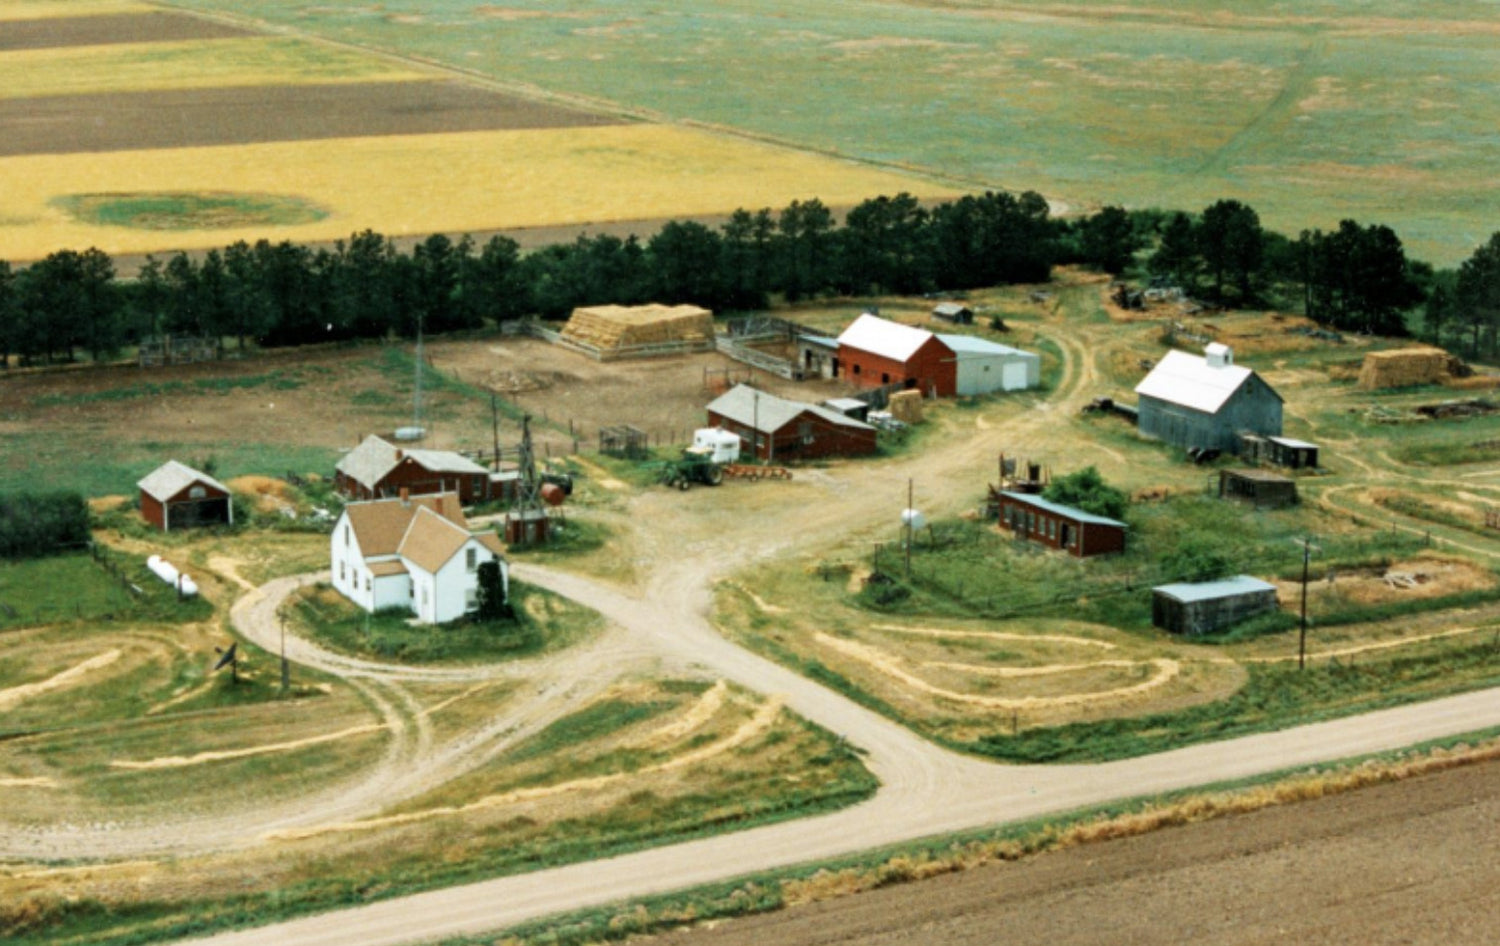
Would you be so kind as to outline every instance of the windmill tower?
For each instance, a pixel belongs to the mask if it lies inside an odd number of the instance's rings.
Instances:
[[[551,523],[541,495],[541,482],[536,467],[529,425],[530,415],[524,415],[522,421],[522,438],[519,450],[519,480],[516,501],[504,519],[504,537],[507,545],[520,546],[544,543],[550,539]]]

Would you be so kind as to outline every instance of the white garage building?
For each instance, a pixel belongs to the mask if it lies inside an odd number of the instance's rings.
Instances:
[[[961,397],[1001,391],[1018,391],[1037,387],[1040,382],[1040,355],[970,336],[947,334],[941,334],[937,337],[953,353],[956,363],[955,393]]]

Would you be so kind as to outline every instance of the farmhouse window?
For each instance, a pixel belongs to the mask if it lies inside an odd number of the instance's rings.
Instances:
[[[477,550],[473,548],[466,549],[466,570],[472,572],[476,570],[477,562]]]
[[[1049,539],[1056,540],[1056,520],[1048,519],[1048,535]]]
[[[367,573],[365,577],[365,589],[368,593],[372,588],[372,580],[370,574]]]
[[[466,589],[465,596],[465,604],[466,610],[474,610],[477,606],[477,589]]]
[[[341,583],[346,581],[346,563],[342,561],[340,562],[339,577]]]
[[[857,363],[852,366],[852,374],[859,376],[862,372],[862,368],[860,364]]]
[[[799,423],[798,432],[800,438],[803,444],[812,444],[814,440],[811,422],[804,421]]]
[[[351,527],[347,522],[344,531],[344,543],[347,548],[351,543]]]

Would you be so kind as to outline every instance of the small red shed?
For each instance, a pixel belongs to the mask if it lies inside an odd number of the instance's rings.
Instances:
[[[138,482],[140,493],[140,510],[145,520],[163,531],[209,525],[233,524],[233,508],[229,488],[214,478],[172,459]]]
[[[1080,557],[1124,551],[1126,524],[1122,522],[1049,501],[1036,495],[1007,491],[1000,491],[999,522],[1018,537],[1057,549],[1061,549]]]
[[[488,500],[502,493],[501,479],[465,456],[449,451],[403,448],[371,434],[340,460],[335,469],[335,487],[342,495],[351,501],[393,497],[405,490],[410,495],[456,492],[465,505]]]
[[[921,391],[924,396],[955,396],[957,380],[956,355],[944,342],[931,332],[883,319],[866,312],[858,317],[838,338],[838,360],[840,375],[844,380],[861,387],[877,387],[894,384]]]

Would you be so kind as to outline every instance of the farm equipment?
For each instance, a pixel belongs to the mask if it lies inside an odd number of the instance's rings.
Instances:
[[[740,451],[740,440],[738,436],[718,428],[705,428],[695,432],[693,445],[684,449],[681,459],[669,461],[663,465],[659,482],[683,490],[689,489],[693,483],[715,486],[720,485],[725,478],[756,480],[763,478],[791,479],[791,472],[783,467],[750,465],[737,463]]]

